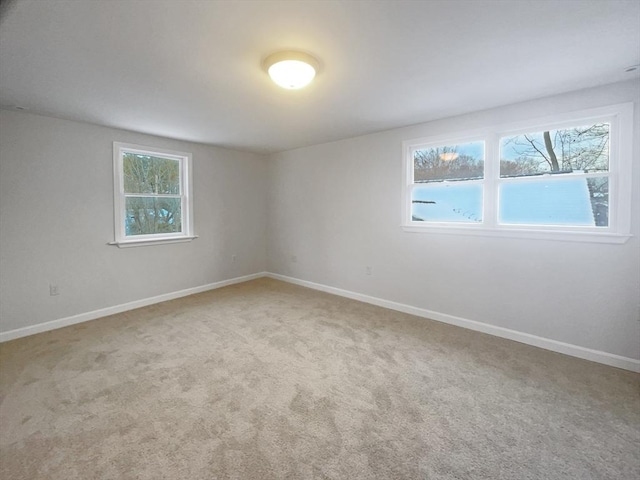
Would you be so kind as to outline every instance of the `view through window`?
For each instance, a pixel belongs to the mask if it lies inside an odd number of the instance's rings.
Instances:
[[[131,152],[123,152],[123,168],[125,207],[125,224],[126,236],[181,232],[182,228],[181,184],[180,171],[180,160]]]
[[[191,155],[187,153],[174,152],[118,143],[114,143],[114,150],[116,239],[115,243],[155,242],[185,238],[192,238],[192,223],[190,217],[190,167]]]
[[[412,220],[417,221],[468,222],[482,222],[484,163],[484,141],[469,143],[437,146],[414,150],[413,158],[415,187],[412,191]]]
[[[632,103],[584,111],[584,116],[567,114],[547,123],[536,121],[537,127],[512,129],[493,128],[466,135],[462,132],[451,140],[442,137],[404,142],[405,162],[404,227],[420,229],[454,227],[467,231],[522,232],[531,231],[614,234],[628,237],[630,226]]]
[[[580,225],[602,227],[607,227],[609,223],[609,169],[610,123],[595,123],[570,128],[537,132],[504,137],[500,141],[500,174],[501,180],[499,193],[500,203],[499,222],[507,224]]]

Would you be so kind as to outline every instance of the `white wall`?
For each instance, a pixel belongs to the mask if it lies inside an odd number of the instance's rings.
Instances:
[[[640,359],[640,167],[639,163],[640,89],[637,82],[626,82],[419,125],[272,155],[271,158],[97,126],[10,111],[0,111],[0,333],[267,270],[271,272],[634,359]],[[595,244],[447,235],[428,235],[403,232],[400,227],[401,141],[634,100],[635,105],[632,239],[622,245]],[[193,152],[194,171],[195,229],[200,238],[189,243],[122,249],[107,245],[113,238],[112,141],[118,141]],[[49,297],[49,283],[59,284],[60,296]],[[373,276],[364,275],[367,264],[373,267]]]
[[[271,155],[269,171],[268,271],[275,273],[484,323],[633,359],[640,359],[640,169],[638,162],[640,121],[640,89],[636,81],[571,93],[444,120]],[[622,245],[599,244],[448,235],[405,233],[401,227],[402,140],[473,129],[628,101],[635,101],[632,239]],[[367,264],[373,267],[373,276],[364,275]]]
[[[10,111],[0,111],[0,332],[5,332],[240,276],[264,271],[266,266],[266,157],[86,124]],[[106,244],[114,239],[112,141],[126,142],[193,153],[195,233],[200,236],[194,242],[121,249]],[[59,285],[60,296],[49,296],[49,283]],[[231,262],[231,254],[237,254],[237,262]]]

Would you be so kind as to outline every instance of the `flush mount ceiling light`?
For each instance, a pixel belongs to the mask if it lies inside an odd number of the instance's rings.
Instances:
[[[280,86],[287,89],[297,89],[302,88],[310,83],[314,78],[319,67],[319,61],[307,53],[295,51],[285,51],[272,54],[265,59],[263,63],[264,68],[275,83]]]

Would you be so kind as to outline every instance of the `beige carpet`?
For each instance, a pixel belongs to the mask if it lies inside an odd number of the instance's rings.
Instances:
[[[261,279],[1,344],[1,475],[2,479],[429,479],[640,479],[640,402],[639,375],[272,280]]]

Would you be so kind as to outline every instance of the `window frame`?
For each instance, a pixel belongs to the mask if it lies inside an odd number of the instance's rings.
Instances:
[[[633,122],[633,102],[564,113],[551,116],[499,125],[472,131],[426,137],[403,141],[402,146],[403,169],[401,227],[405,232],[428,233],[463,234],[503,237],[605,243],[625,243],[631,236],[631,201]],[[519,178],[500,177],[500,139],[508,136],[583,125],[589,122],[610,122],[610,144],[609,170],[606,174],[609,180],[609,219],[607,227],[564,225],[518,224],[499,224],[499,188],[501,184],[527,179]],[[426,147],[458,144],[471,141],[485,141],[483,192],[483,222],[468,223],[412,221],[412,191],[417,184],[413,183],[414,168],[413,151]],[[556,175],[541,175],[546,181]],[[573,174],[584,178],[593,174]]]
[[[113,142],[114,194],[114,234],[115,240],[108,244],[124,247],[144,246],[183,242],[188,242],[198,237],[193,234],[192,176],[192,154],[165,149],[120,142]],[[124,190],[124,163],[123,159],[125,153],[153,156],[179,161],[180,185],[180,195],[166,195],[174,198],[179,197],[181,205],[181,232],[176,232],[155,234],[127,235],[125,226],[126,214],[126,201],[127,195]],[[144,197],[153,197],[158,196],[153,194],[146,195],[138,194]]]

